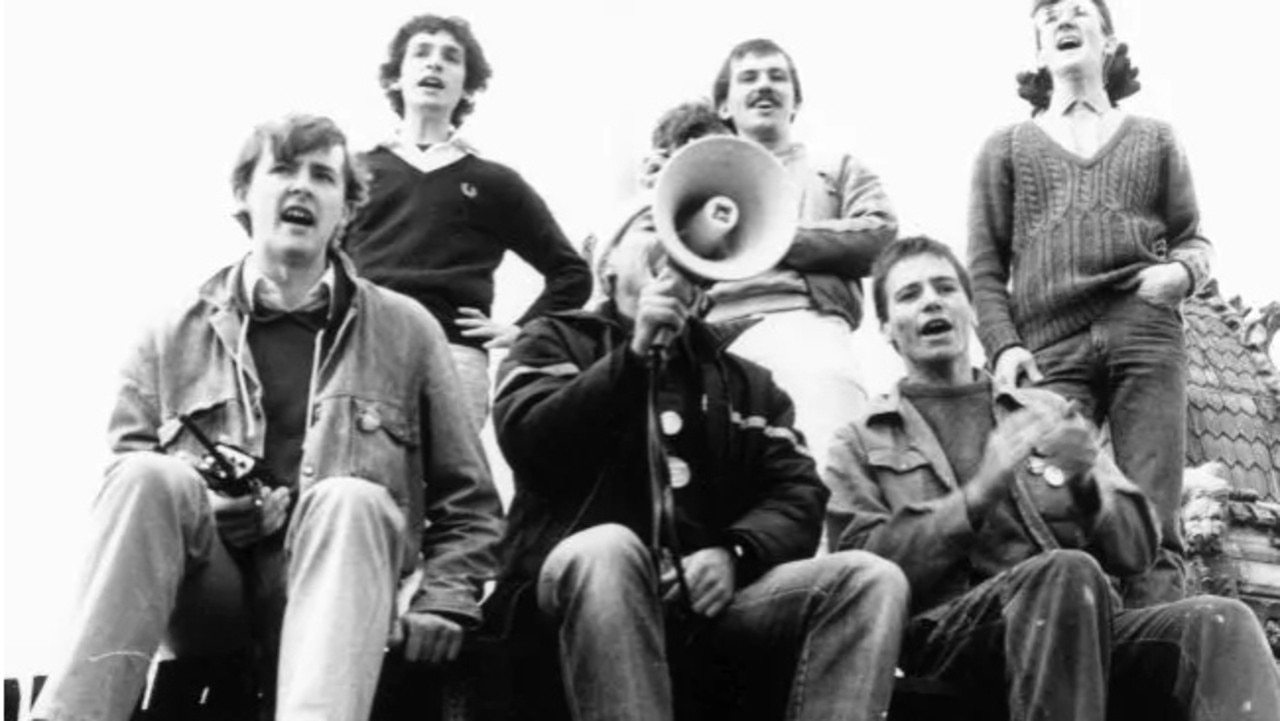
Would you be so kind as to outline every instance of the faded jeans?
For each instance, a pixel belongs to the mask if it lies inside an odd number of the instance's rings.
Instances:
[[[863,551],[847,551],[808,560],[782,564],[736,593],[730,605],[704,627],[714,647],[737,663],[769,664],[778,670],[766,685],[786,688],[786,719],[820,721],[882,719],[888,707],[908,596],[906,579],[896,565]],[[672,719],[672,690],[657,575],[651,553],[631,530],[609,523],[578,532],[557,545],[546,560],[538,584],[538,607],[556,626],[567,701],[576,719]]]
[[[1040,385],[1080,402],[1084,414],[1098,424],[1109,419],[1113,454],[1120,470],[1148,496],[1156,510],[1162,533],[1162,544],[1152,571],[1123,581],[1126,606],[1138,607],[1175,600],[1185,596],[1185,570],[1180,520],[1182,477],[1185,460],[1186,408],[1186,354],[1181,315],[1177,308],[1153,305],[1132,293],[1119,295],[1107,311],[1085,330],[1035,352],[1036,363],[1046,378]]]
[[[450,344],[450,351],[462,385],[464,397],[468,414],[475,423],[477,434],[484,425],[488,416],[490,403],[489,394],[490,386],[488,353],[483,350],[459,344]]]
[[[1257,617],[1238,600],[1207,595],[1131,611],[1121,608],[1102,569],[1092,557],[1080,551],[1062,550],[1040,554],[983,583],[963,596],[912,619],[903,644],[903,667],[908,674],[944,680],[965,690],[976,701],[984,703],[982,718],[1064,721],[1140,718],[1210,721],[1280,719],[1280,678]]]
[[[390,626],[395,587],[404,553],[404,516],[384,487],[356,478],[325,478],[301,494],[282,541],[276,536],[259,542],[262,553],[231,552],[220,540],[202,478],[185,462],[157,453],[139,452],[119,457],[109,471],[90,518],[90,552],[61,667],[55,668],[34,712],[35,718],[121,721],[128,719],[144,687],[150,663],[163,641],[180,655],[222,653],[244,648],[253,637],[280,638],[276,718],[290,721],[312,719],[364,721],[369,714]],[[274,608],[283,614],[282,629],[264,618]]]

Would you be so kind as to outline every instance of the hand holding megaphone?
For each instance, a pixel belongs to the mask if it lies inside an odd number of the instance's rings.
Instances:
[[[643,286],[638,298],[635,316],[635,328],[631,341],[631,351],[646,357],[651,349],[667,347],[671,338],[680,332],[693,312],[698,290],[690,279],[674,267],[667,265],[662,271]]]

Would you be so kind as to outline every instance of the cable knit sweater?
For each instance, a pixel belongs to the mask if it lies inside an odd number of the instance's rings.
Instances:
[[[1196,289],[1208,279],[1211,247],[1199,234],[1197,205],[1186,158],[1169,125],[1162,121],[1128,115],[1110,140],[1090,158],[1075,156],[1056,142],[1031,119],[997,131],[986,143],[979,156],[973,180],[969,224],[969,258],[980,339],[993,362],[1005,348],[1021,344],[1034,352],[1087,327],[1117,296],[1118,286],[1149,265],[1172,261],[1184,263]]]

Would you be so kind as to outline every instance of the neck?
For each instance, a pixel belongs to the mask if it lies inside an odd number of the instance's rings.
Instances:
[[[907,381],[915,385],[955,387],[965,385],[973,382],[973,375],[967,358],[962,354],[954,358],[935,362],[919,363],[908,362],[907,367]]]
[[[259,272],[279,290],[285,307],[290,309],[298,307],[306,298],[309,291],[319,282],[327,267],[327,260],[325,254],[321,254],[314,258],[301,262],[292,262],[270,258],[264,253],[256,251],[250,261],[255,264]]]
[[[763,126],[743,133],[747,138],[756,142],[775,154],[782,153],[791,147],[790,135],[788,126]]]
[[[399,133],[402,141],[416,145],[432,144],[447,141],[452,133],[452,126],[449,121],[449,114],[432,111],[421,108],[414,108],[406,106]]]
[[[1100,68],[1092,72],[1087,68],[1079,66],[1072,66],[1061,70],[1053,75],[1052,103],[1061,104],[1076,98],[1107,98],[1104,79]],[[1099,108],[1100,112],[1107,108]]]

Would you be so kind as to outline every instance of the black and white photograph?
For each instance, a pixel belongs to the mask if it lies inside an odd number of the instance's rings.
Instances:
[[[15,1],[3,6],[0,362],[4,721],[536,721],[777,719],[791,721],[1280,720],[1280,239],[1272,211],[1280,201],[1274,41],[1280,9],[1246,0],[767,1],[757,0],[326,2]]]

